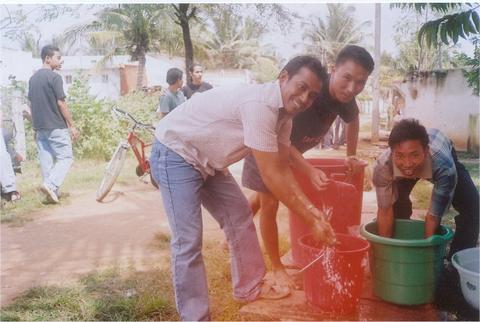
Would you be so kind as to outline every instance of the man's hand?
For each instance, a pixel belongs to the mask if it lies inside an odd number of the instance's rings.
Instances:
[[[347,156],[345,159],[345,164],[347,167],[347,176],[351,176],[360,172],[365,165],[365,162],[358,159],[354,156]]]
[[[312,229],[313,236],[315,240],[323,242],[329,246],[333,246],[336,241],[335,234],[329,222],[325,219],[324,214],[320,211],[318,209],[314,208],[312,212],[311,212],[313,216],[314,220],[313,222]]]
[[[73,142],[75,142],[79,136],[79,131],[76,129],[77,128],[73,126],[69,128],[71,137]]]
[[[327,189],[328,185],[332,182],[321,169],[313,168],[311,171],[309,176],[312,184],[318,191],[322,191]]]

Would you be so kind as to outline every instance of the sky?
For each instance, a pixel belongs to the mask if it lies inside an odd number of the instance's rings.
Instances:
[[[396,24],[402,17],[402,13],[400,9],[391,9],[389,3],[382,3],[381,32],[381,51],[396,55],[398,51],[393,39],[394,28]],[[289,33],[285,35],[278,33],[271,33],[265,36],[262,40],[266,43],[271,43],[277,48],[277,52],[282,58],[287,59],[299,53],[302,49],[294,46],[302,41],[302,31],[299,25],[291,29]],[[365,32],[371,36],[366,39],[365,45],[373,51],[374,18],[375,6],[372,2],[347,1],[347,5],[352,5],[356,8],[355,13],[355,19],[357,24],[366,21],[371,21],[370,27],[365,28]],[[45,41],[49,40],[54,34],[58,34],[71,25],[87,21],[92,16],[90,12],[81,13],[79,18],[75,19],[68,15],[60,18],[51,23],[45,23],[38,25],[42,33],[42,39]],[[303,0],[301,4],[292,4],[294,1],[286,1],[278,0],[273,2],[278,3],[279,1],[306,19],[311,15],[317,15],[325,19],[327,11],[325,1],[307,1]],[[35,1],[24,0],[22,3],[31,3],[31,5],[38,3],[91,3],[96,1],[85,0],[81,1]],[[473,51],[473,47],[469,42],[460,41],[461,51],[471,55]],[[10,48],[14,48],[18,46],[3,37],[2,45]],[[3,0],[3,2],[13,4],[18,2],[7,0]],[[210,0],[209,2],[226,2],[220,1]],[[143,0],[144,3],[150,0]]]

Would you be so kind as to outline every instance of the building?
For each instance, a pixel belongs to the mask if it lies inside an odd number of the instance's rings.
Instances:
[[[407,117],[419,119],[423,125],[439,129],[452,140],[457,150],[467,150],[468,144],[475,141],[478,146],[478,136],[479,130],[478,119],[480,104],[480,97],[473,94],[473,90],[468,86],[461,69],[418,72],[409,74],[405,80],[401,83],[394,85],[392,97],[395,98],[400,111],[402,117]]]

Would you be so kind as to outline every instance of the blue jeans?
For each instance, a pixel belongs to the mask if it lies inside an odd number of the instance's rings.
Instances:
[[[240,300],[249,301],[253,300],[259,295],[261,283],[265,273],[265,268],[250,207],[240,188],[232,176],[218,173],[204,180],[200,172],[187,162],[179,155],[156,140],[152,148],[150,163],[153,177],[159,185],[172,234],[171,247],[173,284],[177,309],[182,320],[190,320],[197,321],[210,319],[206,273],[202,253],[202,236],[203,232],[201,204],[207,209],[224,230],[229,245],[231,257],[231,269],[234,297]]]
[[[43,179],[43,183],[58,194],[59,188],[63,182],[73,162],[73,156],[71,139],[68,129],[55,129],[51,130],[36,130],[36,140],[39,160]]]
[[[7,150],[3,136],[0,135],[0,190],[4,193],[8,193],[16,190],[16,185],[14,172],[12,166],[11,160]],[[1,127],[0,130],[1,133]]]

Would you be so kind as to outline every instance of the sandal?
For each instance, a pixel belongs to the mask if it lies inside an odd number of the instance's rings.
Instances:
[[[10,192],[10,201],[13,202],[19,201],[21,198],[21,196],[18,191],[14,191]]]
[[[264,281],[261,287],[261,289],[260,293],[257,298],[258,299],[262,299],[275,300],[284,298],[290,295],[291,291],[289,287],[276,285],[268,281]]]

